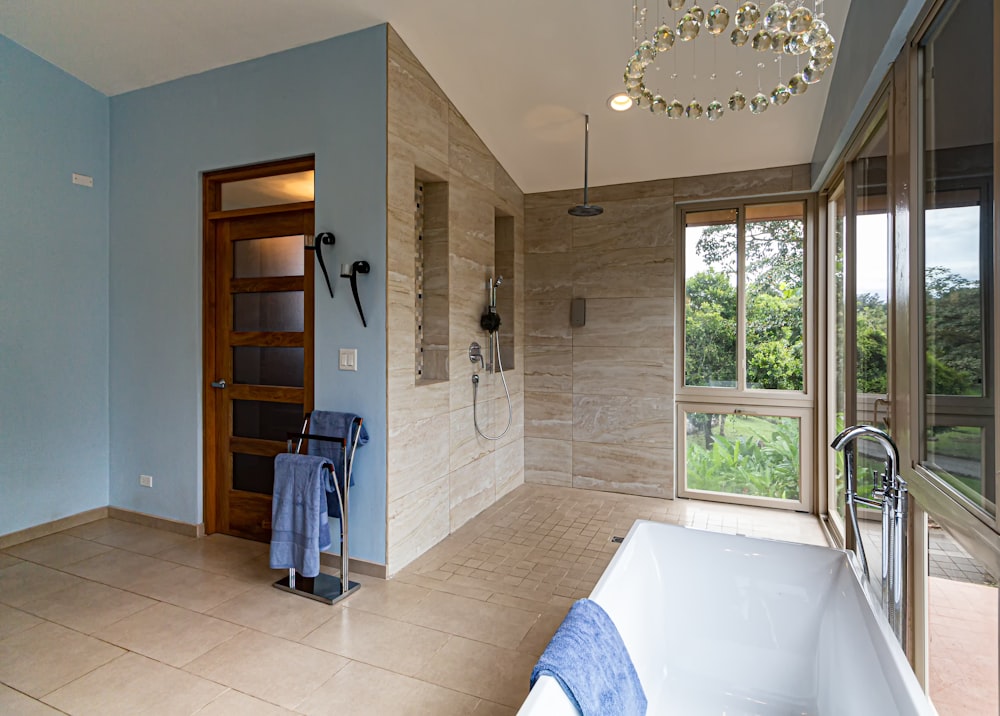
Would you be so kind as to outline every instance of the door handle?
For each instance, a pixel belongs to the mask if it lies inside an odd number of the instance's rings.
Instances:
[[[224,389],[228,386],[225,379],[217,381],[211,381],[211,388]]]

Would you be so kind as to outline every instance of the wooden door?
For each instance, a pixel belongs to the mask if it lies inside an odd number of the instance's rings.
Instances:
[[[310,245],[314,227],[313,202],[206,213],[205,372],[206,530],[269,542],[274,455],[286,450],[286,433],[301,429],[304,413],[312,408],[313,391],[312,376],[313,275],[311,254],[304,249],[308,238]]]

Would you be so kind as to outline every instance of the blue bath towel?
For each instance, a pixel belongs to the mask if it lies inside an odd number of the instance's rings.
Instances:
[[[647,702],[640,680],[618,630],[607,614],[597,603],[587,599],[581,599],[574,604],[532,671],[531,686],[542,674],[554,677],[582,716],[643,716],[646,712]]]
[[[276,456],[272,508],[272,533],[270,547],[270,567],[276,569],[293,568],[304,577],[315,577],[319,572],[320,552],[332,546],[326,507],[326,493],[331,486],[326,467],[327,460],[323,457],[290,453],[282,453]]]
[[[330,411],[313,410],[310,417],[309,434],[337,437],[346,437],[348,441],[348,451],[350,451],[358,428],[354,421],[356,414]],[[344,457],[340,443],[312,440],[308,444],[308,454],[326,457],[335,467],[339,486],[344,491]],[[335,489],[327,495],[329,517],[340,518],[340,506]],[[367,443],[369,439],[367,430],[362,423],[358,440],[359,447]],[[354,475],[352,471],[351,485],[354,485]]]

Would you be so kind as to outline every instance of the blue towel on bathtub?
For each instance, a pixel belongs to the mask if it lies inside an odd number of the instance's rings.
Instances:
[[[349,453],[358,429],[357,425],[352,421],[359,416],[351,413],[317,410],[311,412],[309,428],[311,434],[335,437],[346,437]],[[326,457],[335,467],[338,483],[342,492],[345,486],[344,477],[344,456],[340,443],[312,440],[308,443],[308,454]],[[340,505],[336,491],[331,485],[331,492],[327,495],[329,517],[340,518]],[[359,447],[367,443],[369,439],[367,430],[362,422],[357,443]],[[352,471],[351,485],[354,485],[354,475]]]
[[[275,458],[270,555],[270,567],[276,569],[293,568],[304,577],[315,577],[319,572],[320,552],[332,546],[327,513],[326,495],[330,485],[326,459],[318,456],[282,453]]]
[[[643,716],[646,712],[647,702],[640,680],[618,630],[605,611],[597,603],[587,599],[581,599],[574,604],[532,671],[531,686],[542,674],[554,677],[582,716]]]

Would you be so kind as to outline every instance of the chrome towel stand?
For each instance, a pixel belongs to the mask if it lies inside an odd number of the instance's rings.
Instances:
[[[336,468],[331,462],[324,466],[330,471],[340,510],[340,536],[341,576],[337,577],[321,572],[315,577],[304,577],[297,574],[295,568],[289,568],[287,576],[280,579],[272,585],[276,588],[332,605],[360,589],[360,583],[350,581],[348,546],[348,513],[350,485],[354,458],[361,432],[363,420],[357,416],[352,422],[350,433],[354,435],[350,451],[346,450],[350,437],[317,435],[306,432],[311,415],[307,413],[300,433],[287,433],[287,452],[300,452],[304,440],[316,440],[340,443],[343,454],[342,473],[344,477],[342,490]]]

